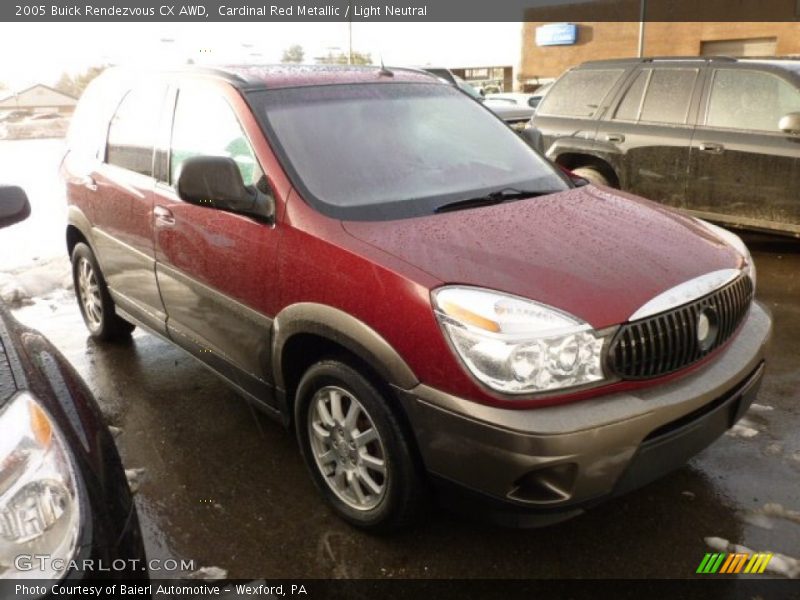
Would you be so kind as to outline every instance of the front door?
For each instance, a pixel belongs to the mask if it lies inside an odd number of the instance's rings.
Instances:
[[[715,70],[708,86],[705,112],[692,141],[689,199],[689,208],[699,215],[726,223],[800,234],[800,136],[783,133],[778,128],[779,119],[787,113],[800,111],[800,92],[791,82],[772,73],[745,69],[720,68]]]
[[[270,367],[271,319],[274,315],[277,285],[275,279],[278,229],[248,216],[185,203],[176,195],[175,186],[182,162],[192,156],[228,156],[236,161],[246,185],[256,186],[264,193],[271,193],[266,177],[256,158],[252,145],[239,122],[224,89],[212,84],[182,85],[178,91],[169,152],[168,171],[156,188],[155,215],[155,238],[158,281],[168,317],[168,333],[174,340],[244,390],[260,398],[269,400],[271,377]]]

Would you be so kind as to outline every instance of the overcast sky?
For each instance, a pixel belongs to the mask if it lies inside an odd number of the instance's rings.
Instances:
[[[348,23],[108,23],[34,23],[15,24],[3,23],[0,28],[0,81],[17,90],[36,82],[53,84],[64,71],[75,73],[89,66],[102,63],[135,65],[183,63],[190,57],[197,63],[278,62],[284,49],[295,42],[305,47],[307,63],[334,48],[346,51],[348,44]],[[385,64],[461,66],[517,65],[520,59],[522,23],[393,23],[353,22],[353,49],[371,53],[375,61],[384,60]]]

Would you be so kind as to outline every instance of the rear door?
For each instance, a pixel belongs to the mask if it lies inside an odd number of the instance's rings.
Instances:
[[[692,137],[701,87],[700,83],[702,71],[699,64],[681,64],[667,65],[647,63],[634,72],[619,100],[609,111],[598,128],[594,152],[616,167],[621,188],[650,199],[674,206],[682,206],[685,198],[689,165],[689,149]]]
[[[153,237],[154,148],[158,128],[163,117],[167,89],[165,83],[151,82],[131,88],[122,98],[109,125],[104,158],[84,184],[93,196],[93,238],[97,257],[113,298],[118,306],[157,331],[164,332],[165,314],[156,282]]]
[[[192,82],[181,85],[178,91],[164,172],[156,188],[155,218],[155,239],[158,281],[168,316],[168,331],[171,338],[241,388],[259,398],[269,398],[271,326],[277,303],[276,258],[278,232],[276,228],[247,216],[182,202],[174,190],[183,160],[193,156],[228,156],[236,161],[246,185],[257,186],[263,193],[272,194],[270,186],[234,106],[243,112],[248,110],[236,92],[224,84]]]
[[[590,148],[594,139],[597,125],[597,116],[603,112],[607,102],[618,88],[628,67],[603,65],[575,69],[566,73],[556,81],[538,106],[531,122],[542,132],[544,139],[544,146],[547,151],[559,138],[570,138],[564,142],[572,148],[584,147]]]
[[[701,120],[692,142],[689,199],[688,208],[703,216],[723,222],[800,234],[800,137],[781,132],[778,128],[779,119],[788,112],[800,111],[800,90],[795,82],[774,72],[745,68],[715,68],[706,87]]]

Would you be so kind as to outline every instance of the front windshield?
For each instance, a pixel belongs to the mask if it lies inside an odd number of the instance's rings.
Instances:
[[[381,220],[431,214],[440,205],[511,187],[537,191],[559,191],[569,187],[564,178],[542,157],[536,153],[501,121],[451,86],[440,84],[383,83],[379,84],[333,85],[252,92],[249,97],[283,162],[304,197],[324,214],[347,220]]]

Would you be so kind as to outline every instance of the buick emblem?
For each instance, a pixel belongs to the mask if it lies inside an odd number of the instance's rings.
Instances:
[[[712,347],[717,337],[717,320],[715,310],[711,307],[706,307],[699,313],[696,324],[696,337],[700,351],[706,351]]]

